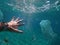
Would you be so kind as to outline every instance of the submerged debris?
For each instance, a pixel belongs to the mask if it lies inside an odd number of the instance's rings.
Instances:
[[[6,37],[3,41],[3,42],[8,43],[9,42],[7,38]]]

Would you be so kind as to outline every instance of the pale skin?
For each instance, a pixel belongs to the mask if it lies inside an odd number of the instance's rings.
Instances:
[[[13,17],[11,21],[6,24],[8,24],[8,28],[10,28],[14,31],[19,32],[24,32],[22,30],[18,30],[18,26],[22,25],[18,23],[20,22],[24,19],[19,19],[19,17],[16,19]]]

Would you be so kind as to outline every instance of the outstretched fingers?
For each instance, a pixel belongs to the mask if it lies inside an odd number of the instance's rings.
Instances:
[[[13,31],[19,32],[22,33],[24,31],[16,29],[12,27],[10,28],[14,30]]]
[[[25,24],[26,23],[19,23],[16,25],[21,26]]]
[[[13,19],[10,21],[14,21],[15,20],[15,16],[11,18]]]
[[[19,21],[19,16],[15,21],[17,21],[15,22]]]
[[[24,20],[22,19],[21,19],[17,21],[18,23]]]
[[[20,22],[24,20],[19,18],[19,16],[16,20],[15,17],[16,16],[14,16],[11,21],[13,21]]]

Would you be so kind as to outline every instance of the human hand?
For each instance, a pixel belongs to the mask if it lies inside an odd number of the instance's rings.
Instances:
[[[19,25],[20,26],[25,23],[20,24],[20,22],[24,19],[19,19],[19,16],[16,20],[15,17],[13,17],[11,21],[6,24],[8,24],[8,28],[10,28],[17,32],[22,32],[24,31],[20,30],[17,29]]]

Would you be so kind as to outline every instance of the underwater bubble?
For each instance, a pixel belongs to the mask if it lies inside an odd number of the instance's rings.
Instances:
[[[50,1],[46,1],[46,3],[50,3]]]

